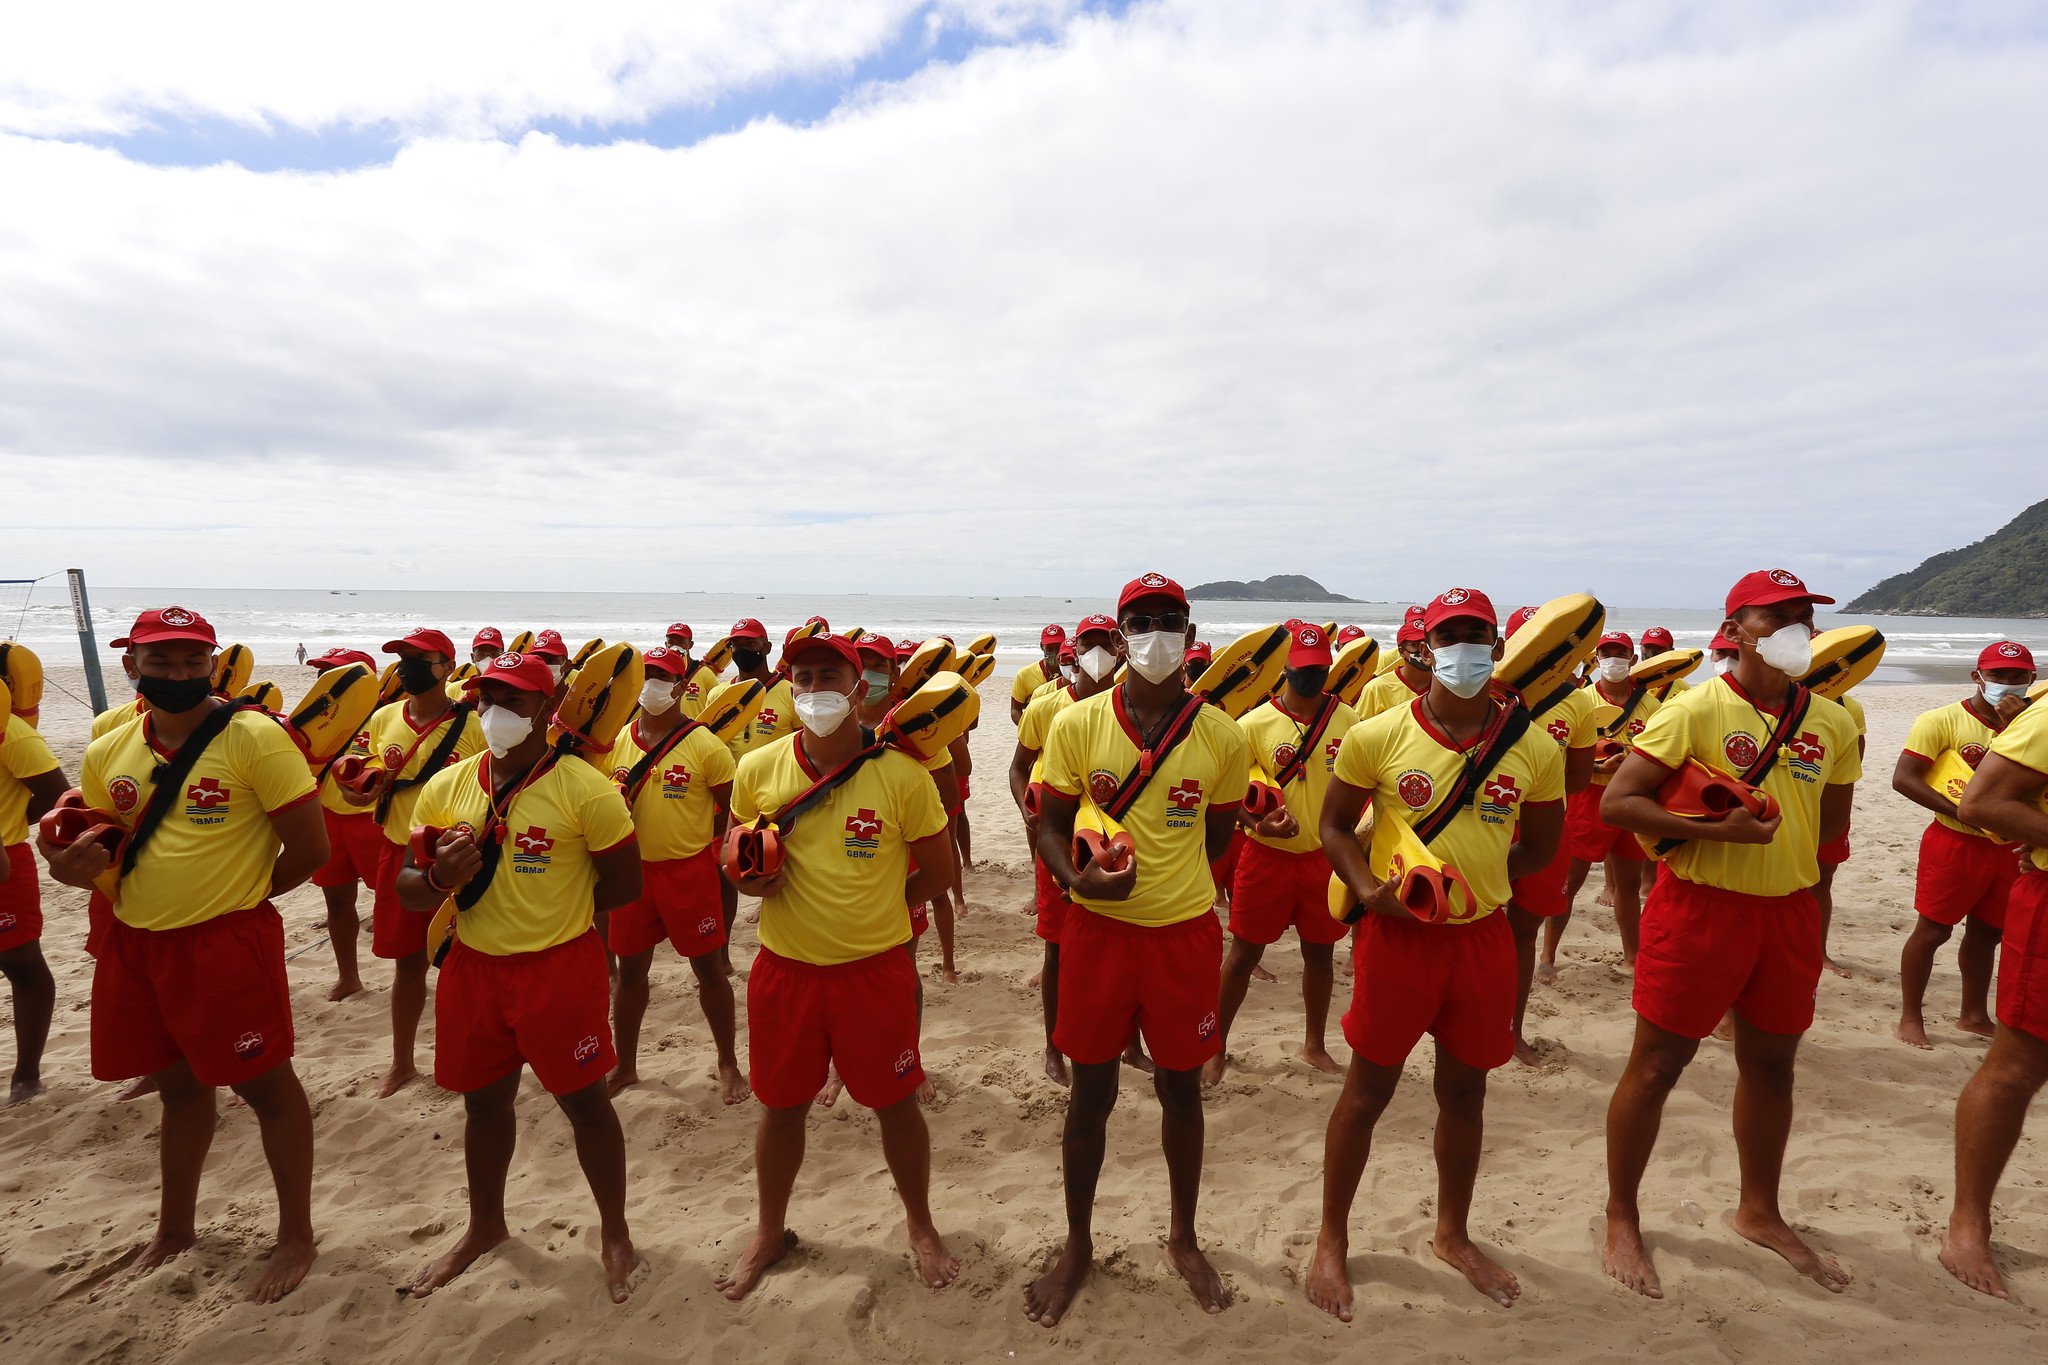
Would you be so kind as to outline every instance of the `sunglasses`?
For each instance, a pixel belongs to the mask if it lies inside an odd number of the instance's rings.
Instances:
[[[1144,614],[1129,614],[1120,619],[1119,628],[1125,635],[1150,633],[1156,631],[1179,632],[1187,627],[1190,618],[1183,611],[1152,615]]]

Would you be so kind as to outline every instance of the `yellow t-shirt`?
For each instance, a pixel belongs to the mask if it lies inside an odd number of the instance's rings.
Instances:
[[[947,828],[947,818],[933,780],[917,761],[900,751],[886,750],[806,813],[783,839],[785,878],[781,892],[763,900],[758,933],[762,946],[786,958],[826,966],[871,957],[899,946],[913,936],[904,892],[909,870],[908,844],[938,835]],[[784,737],[743,757],[738,766],[731,795],[735,821],[773,814],[815,783],[820,774],[807,763],[794,737]]]
[[[1042,751],[1053,720],[1077,699],[1071,687],[1060,684],[1045,684],[1036,689],[1018,721],[1018,744],[1030,750]]]
[[[1653,692],[1646,692],[1624,722],[1620,719],[1626,703],[1616,704],[1600,691],[1596,683],[1578,690],[1578,695],[1585,697],[1590,708],[1594,739],[1608,738],[1621,741],[1625,747],[1633,748],[1636,740],[1643,733],[1661,705]],[[1595,770],[1591,780],[1593,786],[1604,787],[1612,776]]]
[[[1984,722],[1961,701],[1924,712],[1913,721],[1903,749],[1934,764],[1945,751],[1953,750],[1973,769],[1978,767],[2000,733]],[[1944,826],[1958,832],[2003,843],[1987,832],[1945,815],[1936,814],[1935,819]]]
[[[149,931],[180,928],[257,905],[267,897],[280,842],[268,817],[316,796],[304,756],[273,718],[248,712],[235,716],[200,756],[186,780],[182,799],[174,802],[120,888],[114,911],[123,923]],[[131,831],[139,821],[156,789],[154,770],[171,756],[153,745],[151,716],[146,715],[90,743],[82,764],[81,791],[88,806],[113,811]]]
[[[1689,839],[1668,857],[1669,871],[1694,882],[1744,894],[1771,897],[1787,895],[1815,884],[1819,877],[1817,854],[1822,791],[1828,786],[1852,784],[1862,775],[1854,724],[1846,709],[1813,697],[1800,730],[1785,746],[1761,786],[1779,802],[1784,820],[1768,845],[1743,845]],[[1666,702],[1634,745],[1636,751],[1675,771],[1690,757],[1736,777],[1750,766],[1776,727],[1777,717],[1758,708],[1744,695],[1731,672]]]
[[[129,722],[145,711],[146,707],[139,696],[121,705],[112,707],[96,716],[91,725],[89,738],[95,740]]]
[[[759,709],[751,721],[729,745],[731,754],[736,760],[755,750],[794,733],[801,727],[795,712],[793,691],[786,679],[777,677],[765,692]]]
[[[685,719],[697,719],[711,690],[718,684],[717,675],[701,663],[693,660],[678,695],[678,705]]]
[[[1866,714],[1859,700],[1851,693],[1839,698],[1839,704],[1848,712],[1856,727],[1856,732],[1859,737],[1867,735],[1867,721]]]
[[[2037,701],[2021,712],[1991,743],[1990,751],[2038,773],[2048,774],[2048,702]],[[2035,847],[2029,856],[2036,869],[2048,870],[2048,848]],[[2037,804],[2048,804],[2048,799],[2037,794]]]
[[[30,795],[26,779],[56,770],[59,766],[47,744],[35,729],[19,716],[7,715],[4,719],[4,736],[0,736],[0,847],[26,842],[29,832],[25,817]]]
[[[1593,720],[1594,702],[1587,689],[1574,688],[1535,720],[1535,725],[1554,739],[1561,751],[1591,748],[1597,737]]]
[[[1011,692],[1011,701],[1021,704],[1028,704],[1036,690],[1051,680],[1042,658],[1025,665],[1014,677]]]
[[[1133,840],[1136,878],[1130,897],[1122,901],[1091,901],[1077,897],[1074,902],[1105,916],[1140,925],[1163,926],[1209,913],[1216,890],[1206,854],[1206,810],[1240,807],[1248,785],[1249,749],[1242,730],[1219,708],[1204,705],[1198,713],[1190,733],[1164,760],[1119,824]],[[1136,730],[1123,705],[1123,685],[1069,704],[1050,726],[1042,753],[1042,780],[1056,792],[1082,799],[1083,820],[1109,799],[1140,758]]]
[[[384,705],[374,712],[364,732],[365,751],[378,765],[402,780],[421,776],[424,764],[441,742],[445,729],[460,719],[464,728],[444,767],[450,767],[486,749],[479,718],[472,712],[449,711],[424,732],[408,717],[404,699]],[[413,825],[432,822],[415,820],[413,812],[425,783],[419,783],[395,795],[382,826],[388,841],[401,845],[408,843]],[[375,811],[375,806],[354,808]]]
[[[1397,665],[1377,676],[1362,689],[1354,710],[1360,721],[1374,717],[1389,710],[1408,706],[1422,693],[1409,685],[1401,673],[1401,665]]]
[[[1464,876],[1476,903],[1473,912],[1448,922],[1469,923],[1495,911],[1512,896],[1507,862],[1522,808],[1527,804],[1562,801],[1564,794],[1563,760],[1557,743],[1540,726],[1532,725],[1504,756],[1461,813],[1429,844],[1430,852]],[[1374,820],[1397,819],[1418,826],[1458,784],[1468,756],[1429,722],[1418,701],[1355,725],[1346,736],[1335,763],[1334,777],[1372,793]]]
[[[1688,678],[1680,677],[1659,685],[1651,691],[1661,701],[1668,701],[1692,689],[1694,685]]]
[[[630,808],[643,861],[656,862],[687,858],[703,850],[713,840],[717,808],[712,789],[731,785],[737,765],[728,749],[708,730],[698,727],[682,738],[647,775]],[[606,759],[611,780],[623,786],[632,767],[647,753],[637,722],[622,729]]]
[[[504,823],[505,837],[494,879],[477,903],[459,916],[457,931],[462,944],[494,956],[538,952],[576,938],[592,927],[597,874],[592,855],[609,852],[634,837],[634,827],[621,796],[609,778],[585,762],[561,761],[513,798]],[[492,756],[486,751],[442,770],[422,785],[414,813],[418,824],[475,831],[485,827],[489,813]]]
[[[1317,831],[1321,807],[1343,738],[1358,721],[1357,712],[1338,701],[1324,731],[1318,756],[1309,758],[1298,775],[1282,792],[1300,827],[1297,835],[1287,840],[1270,839],[1247,830],[1248,837],[1271,848],[1288,852],[1307,852],[1322,848]],[[1252,709],[1237,722],[1247,739],[1251,763],[1272,779],[1291,760],[1312,719],[1294,716],[1277,698]]]

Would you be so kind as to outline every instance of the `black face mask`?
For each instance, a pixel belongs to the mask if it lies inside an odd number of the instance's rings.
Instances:
[[[415,657],[401,658],[396,665],[396,677],[401,687],[409,694],[420,695],[433,690],[439,683],[434,672],[434,665],[426,659]]]
[[[205,677],[175,680],[142,675],[135,680],[136,690],[153,710],[174,714],[186,712],[203,703],[212,691],[211,678]]]
[[[1287,682],[1297,693],[1312,697],[1320,695],[1325,689],[1330,669],[1326,666],[1315,665],[1296,668],[1286,670]]]
[[[736,667],[743,673],[756,671],[764,664],[767,656],[764,652],[740,649],[733,649],[731,657]]]

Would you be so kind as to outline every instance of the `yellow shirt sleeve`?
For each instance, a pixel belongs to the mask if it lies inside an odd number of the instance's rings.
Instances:
[[[1027,703],[1036,689],[1047,680],[1042,661],[1035,661],[1025,665],[1014,677],[1011,692],[1011,701],[1021,704]]]
[[[59,769],[57,761],[40,734],[19,716],[7,715],[4,719],[4,738],[0,738],[0,846],[25,842],[29,836],[26,815],[30,794],[24,780]]]

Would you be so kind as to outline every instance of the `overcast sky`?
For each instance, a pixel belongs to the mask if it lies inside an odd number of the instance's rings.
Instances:
[[[1588,588],[1618,606],[1710,606],[1740,571],[1784,564],[1838,597],[1993,530],[2048,491],[2048,3],[1332,3],[811,0],[166,5],[13,5],[0,40],[0,579],[78,565],[104,584],[1098,593],[1147,568],[1194,580],[1301,571],[1356,597],[1407,600],[1457,580],[1517,602]]]

